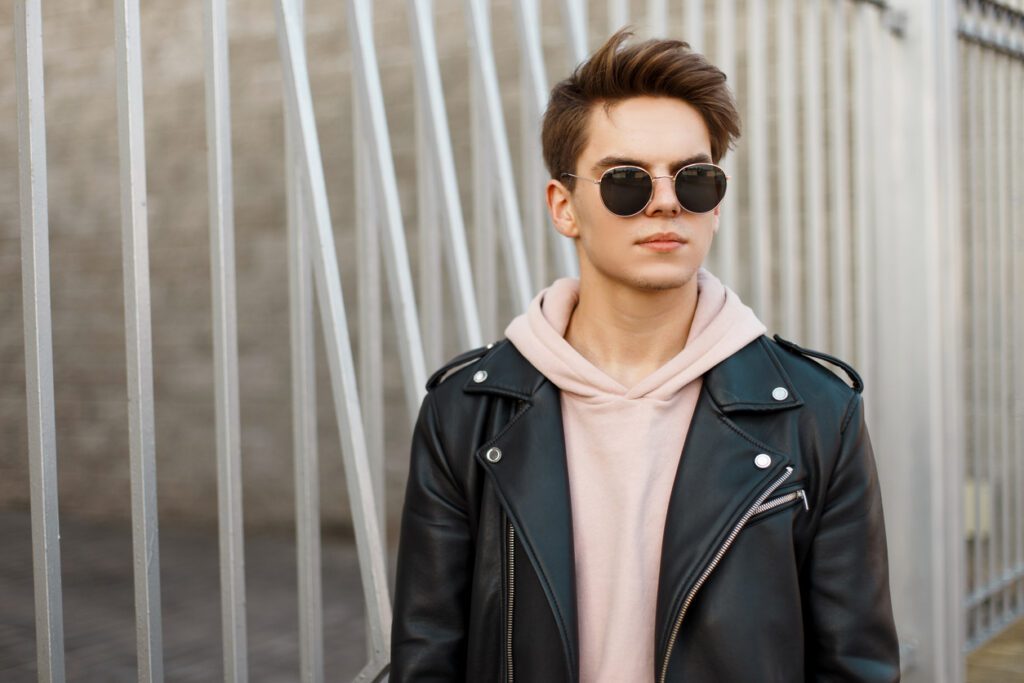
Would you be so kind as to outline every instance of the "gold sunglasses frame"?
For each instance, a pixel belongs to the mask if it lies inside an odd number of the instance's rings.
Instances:
[[[707,162],[697,162],[680,167],[673,175],[654,176],[643,167],[634,165],[621,165],[608,168],[602,174],[600,178],[595,179],[566,172],[561,173],[559,177],[568,176],[582,180],[586,180],[599,186],[607,174],[618,169],[628,168],[641,170],[651,178],[651,191],[647,201],[641,209],[634,213],[626,215],[616,213],[609,208],[602,198],[602,203],[609,212],[619,217],[626,218],[633,217],[644,212],[654,196],[654,183],[657,179],[668,178],[673,179],[673,185],[677,176],[686,169],[695,166],[710,166],[716,168],[724,174],[727,181],[731,179],[730,175],[726,174],[723,168],[715,164]],[[695,212],[688,209],[679,201],[680,206],[683,210],[696,215],[702,215],[715,210],[724,199],[724,195],[715,206],[704,212]]]

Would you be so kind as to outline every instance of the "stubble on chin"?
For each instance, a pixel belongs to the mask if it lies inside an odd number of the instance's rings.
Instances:
[[[641,276],[628,277],[624,282],[632,288],[643,291],[662,291],[681,288],[688,284],[696,273],[681,273],[670,277],[652,278]]]

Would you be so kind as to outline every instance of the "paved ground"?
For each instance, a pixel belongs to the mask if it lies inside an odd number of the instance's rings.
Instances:
[[[137,681],[130,528],[76,522],[66,517],[61,519],[62,568],[67,681],[74,682],[130,682]],[[167,682],[211,683],[222,679],[218,551],[215,530],[184,530],[166,526],[160,527],[160,545],[165,673]],[[291,536],[250,536],[245,540],[250,680],[255,683],[299,680],[295,555]],[[0,682],[11,683],[36,682],[34,613],[31,556],[30,518],[27,513],[0,512]],[[327,680],[351,680],[365,662],[364,607],[354,545],[337,539],[325,539],[323,562],[325,673]]]
[[[1024,619],[1020,619],[997,637],[988,642],[968,657],[967,674],[967,683],[1024,683]]]

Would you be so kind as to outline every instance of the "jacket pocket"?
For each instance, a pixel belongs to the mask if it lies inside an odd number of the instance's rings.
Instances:
[[[809,506],[804,487],[781,494],[777,495],[767,500],[755,508],[754,512],[748,519],[746,526],[753,524],[776,512],[780,511],[798,503],[802,503],[805,510],[809,510]]]
[[[505,679],[506,683],[514,683],[514,671],[512,654],[513,638],[513,625],[515,590],[515,533],[513,525],[505,516],[505,532],[507,546],[506,551],[505,574],[506,594],[505,633],[505,668],[506,674]]]

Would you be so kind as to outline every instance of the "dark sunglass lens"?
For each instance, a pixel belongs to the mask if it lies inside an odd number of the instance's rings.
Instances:
[[[607,208],[613,213],[620,216],[631,216],[641,211],[646,205],[651,196],[652,184],[650,175],[644,169],[632,167],[621,167],[606,172],[602,177],[600,188],[601,197]]]
[[[676,191],[680,204],[689,211],[696,213],[703,213],[713,210],[721,201],[725,194],[726,188],[726,177],[724,172],[717,167],[709,164],[695,164],[682,168],[676,178]]]

